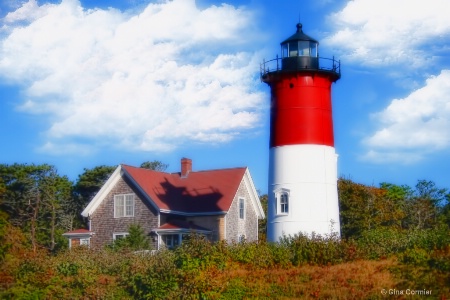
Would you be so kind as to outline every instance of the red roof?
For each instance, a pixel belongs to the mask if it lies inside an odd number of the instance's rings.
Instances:
[[[129,176],[150,198],[159,209],[188,213],[202,213],[221,212],[228,211],[240,184],[246,171],[246,167],[204,171],[191,171],[186,177],[182,177],[179,173],[168,173],[122,165],[123,169]]]

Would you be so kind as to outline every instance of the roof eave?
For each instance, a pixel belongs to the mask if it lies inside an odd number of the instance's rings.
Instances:
[[[265,218],[265,214],[260,201],[259,196],[254,185],[249,169],[247,167],[244,178],[246,179],[245,184],[246,184],[250,194],[256,207],[256,211],[258,216],[258,219],[263,219]]]
[[[136,187],[139,191],[140,193],[147,201],[157,212],[160,212],[160,209],[147,193],[145,191],[137,182],[125,168],[122,168],[122,174],[123,174],[130,180],[134,187]]]
[[[174,214],[184,216],[199,216],[218,215],[223,215],[227,214],[227,211],[221,211],[203,212],[194,213],[188,212],[178,211],[166,209],[159,209],[160,213]]]
[[[73,238],[80,237],[78,238],[86,237],[90,237],[94,235],[96,233],[92,232],[88,232],[90,233],[65,233],[61,235],[68,238]]]
[[[118,181],[120,179],[121,173],[120,175],[121,166],[119,165],[115,170],[113,173],[99,191],[89,203],[86,207],[82,212],[81,215],[84,217],[89,217],[97,208],[106,196],[112,189]]]
[[[191,233],[189,232],[202,233],[209,234],[213,232],[210,230],[204,230],[189,228],[190,229],[184,228],[178,228],[176,229],[156,229],[152,230],[153,232],[160,233]]]

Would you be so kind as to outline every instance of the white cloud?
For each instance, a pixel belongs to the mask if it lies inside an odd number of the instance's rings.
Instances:
[[[427,79],[425,86],[413,92],[405,98],[392,100],[389,106],[382,111],[373,115],[373,119],[380,123],[380,128],[363,142],[372,149],[366,154],[365,159],[374,160],[379,162],[392,160],[397,157],[400,161],[411,162],[422,159],[426,153],[427,154],[444,149],[450,146],[450,70],[443,70],[438,76],[434,76]]]
[[[7,80],[23,86],[27,99],[20,105],[21,111],[44,115],[51,123],[47,135],[48,139],[41,149],[51,152],[55,149],[77,149],[74,141],[83,140],[85,144],[99,143],[132,150],[170,150],[185,142],[219,142],[229,141],[244,132],[259,125],[261,101],[264,97],[257,89],[259,55],[245,50],[255,41],[242,39],[242,36],[252,37],[251,14],[243,8],[236,8],[230,5],[212,6],[202,10],[197,8],[194,0],[176,0],[150,4],[142,11],[133,15],[115,10],[83,9],[78,0],[64,0],[59,4],[38,5],[35,0],[30,0],[17,10],[8,14],[2,21],[9,31],[0,42],[0,74]],[[68,148],[64,146],[68,138],[72,139]]]
[[[51,142],[48,142],[38,148],[38,152],[44,153],[48,153],[56,155],[66,155],[70,153],[75,153],[79,156],[87,156],[91,154],[92,154],[94,149],[89,149],[91,148],[87,147],[81,143],[74,143],[68,142],[63,144],[59,143],[60,144],[55,144]]]
[[[361,160],[368,161],[379,164],[394,163],[398,164],[398,163],[406,165],[415,163],[425,158],[422,153],[399,151],[382,152],[380,151],[371,150],[360,157]]]
[[[450,36],[450,22],[448,17],[450,13],[450,6],[447,0],[431,0],[427,1],[417,0],[355,0],[349,2],[342,10],[330,16],[336,32],[322,42],[340,49],[339,55],[343,61],[350,61],[367,66],[401,66],[409,68],[418,68],[436,62],[439,50],[444,48]]]
[[[14,12],[8,13],[4,19],[5,23],[13,23],[19,21],[31,21],[43,16],[44,10],[39,8],[36,0],[30,0],[22,5],[16,10]],[[10,5],[12,6],[12,2]]]

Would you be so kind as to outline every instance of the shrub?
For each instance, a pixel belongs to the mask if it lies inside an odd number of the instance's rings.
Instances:
[[[443,249],[445,246],[450,244],[450,236],[447,229],[442,228],[434,229],[410,230],[400,230],[385,228],[383,228],[363,232],[362,236],[356,241],[360,250],[366,258],[373,259],[390,256],[402,253],[410,249],[422,249],[430,251],[437,249]]]
[[[168,299],[178,287],[178,273],[176,268],[174,259],[175,257],[173,252],[167,251],[162,251],[157,254],[145,257],[141,256],[137,256],[131,257],[129,266],[127,271],[122,274],[120,280],[121,286],[122,284],[132,297],[139,299]]]
[[[135,251],[140,250],[146,250],[150,249],[150,242],[147,236],[141,226],[133,224],[129,226],[128,231],[129,234],[124,238],[116,240],[110,245],[106,248],[112,249],[118,251],[126,249]]]
[[[319,265],[335,264],[343,261],[343,249],[345,249],[343,242],[333,235],[329,236],[324,236],[313,234],[309,236],[300,233],[293,236],[285,236],[280,240],[280,244],[283,245],[289,249],[291,253],[291,261],[293,265],[297,266],[306,264]]]

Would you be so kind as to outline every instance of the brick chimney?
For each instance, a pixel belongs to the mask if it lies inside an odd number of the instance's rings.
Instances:
[[[185,177],[184,178],[188,177],[189,172],[193,171],[192,170],[192,160],[187,158],[182,158],[181,161],[181,177]]]

